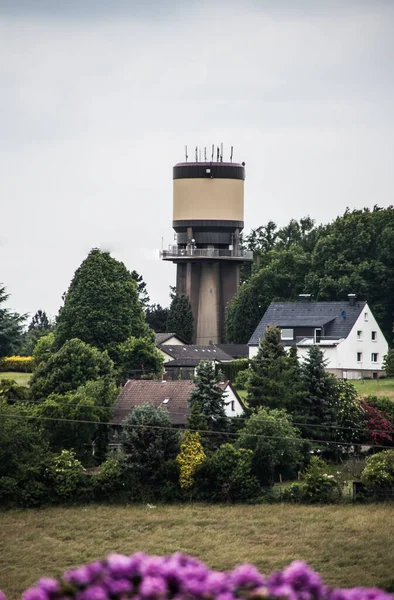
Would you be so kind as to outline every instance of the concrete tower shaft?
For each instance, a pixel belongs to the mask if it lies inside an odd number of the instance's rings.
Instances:
[[[199,344],[219,343],[224,341],[224,319],[226,306],[238,289],[240,264],[252,260],[252,253],[241,250],[239,242],[239,235],[244,225],[244,189],[245,169],[243,164],[216,162],[188,162],[175,165],[173,169],[173,227],[176,233],[176,244],[162,253],[163,259],[174,261],[177,265],[176,293],[188,295],[191,303],[195,324],[195,341]]]

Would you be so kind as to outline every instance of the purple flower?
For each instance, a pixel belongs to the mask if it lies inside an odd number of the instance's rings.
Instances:
[[[105,588],[100,585],[96,584],[88,587],[77,595],[77,600],[109,600],[109,595],[105,589]]]
[[[139,592],[142,598],[149,599],[161,597],[165,595],[167,591],[167,587],[163,579],[158,577],[146,576],[141,583],[139,588]]]
[[[252,589],[259,587],[263,585],[265,581],[264,577],[262,576],[255,566],[248,564],[241,564],[234,569],[229,575],[233,586],[237,588]]]
[[[80,587],[86,586],[94,580],[94,574],[90,570],[88,565],[67,571],[63,576],[64,580],[77,586]]]
[[[57,579],[46,577],[44,577],[40,579],[36,585],[40,588],[50,596],[55,595],[59,592],[60,588],[60,585]]]
[[[24,592],[22,596],[22,600],[48,600],[48,596],[46,592],[38,587],[34,587]]]
[[[1,589],[0,591],[0,600],[6,600],[6,595],[5,597],[4,591],[3,593]]]
[[[130,581],[126,579],[115,579],[117,580],[110,579],[106,584],[106,588],[111,596],[120,596],[125,595],[130,593],[133,587]]]

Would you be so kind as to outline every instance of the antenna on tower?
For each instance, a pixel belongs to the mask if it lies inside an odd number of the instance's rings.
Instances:
[[[195,159],[197,163],[198,161],[198,148],[196,145],[195,152]]]
[[[224,161],[223,160],[223,143],[221,143],[220,150],[220,162]]]
[[[201,162],[201,149],[199,149],[199,162]]]
[[[212,149],[211,162],[213,162],[214,156],[214,143],[212,146]]]
[[[204,147],[204,161],[207,162],[207,149],[208,148]]]
[[[233,146],[231,146],[230,163],[231,161],[232,163],[233,155]]]
[[[219,162],[219,159],[220,151],[219,147],[217,147],[217,162]]]
[[[186,144],[185,146],[185,158],[186,162],[188,161],[187,146]]]

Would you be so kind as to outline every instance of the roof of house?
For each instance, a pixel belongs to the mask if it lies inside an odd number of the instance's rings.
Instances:
[[[226,353],[231,356],[235,359],[242,358],[248,358],[248,344],[238,344],[228,343],[226,344],[219,344],[216,346]]]
[[[342,339],[346,338],[352,329],[356,321],[366,304],[366,301],[358,301],[352,306],[347,300],[335,302],[272,302],[249,340],[249,345],[258,345],[267,327],[273,325],[283,328],[310,327],[324,327],[324,335],[334,339]]]
[[[165,332],[161,333],[156,333],[156,345],[158,346],[165,343],[165,342],[173,337],[179,338],[178,339],[182,342],[186,344],[186,343],[178,334],[174,333],[168,333]]]
[[[218,362],[225,362],[232,361],[233,357],[225,352],[215,345],[202,346],[198,345],[166,345],[160,348],[161,350],[171,356],[173,359],[164,364],[168,366],[196,366],[203,360],[214,360]]]
[[[118,423],[122,422],[131,411],[138,406],[149,403],[157,408],[161,406],[168,411],[173,425],[185,425],[188,412],[188,400],[191,392],[195,387],[194,382],[189,380],[164,381],[146,380],[128,380],[118,396],[115,407],[113,422]]]
[[[161,406],[166,409],[169,413],[172,425],[184,426],[187,422],[187,417],[189,413],[189,399],[191,392],[195,389],[195,385],[194,381],[186,380],[166,381],[144,380],[128,380],[117,397],[112,423],[120,424],[135,407],[149,403],[157,408]],[[229,381],[218,382],[218,386],[225,390],[230,383]],[[244,409],[244,406],[233,387],[232,389]]]

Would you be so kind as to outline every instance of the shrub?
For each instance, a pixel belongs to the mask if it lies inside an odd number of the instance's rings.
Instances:
[[[249,369],[249,358],[244,358],[242,359],[238,359],[225,363],[220,363],[215,366],[216,372],[217,374],[222,373],[224,377],[234,383],[238,375],[241,372]]]
[[[3,400],[10,404],[26,401],[28,397],[28,389],[23,386],[19,386],[14,380],[10,379],[0,379],[0,400]]]
[[[33,357],[29,356],[12,356],[10,357],[4,357],[0,362],[0,371],[5,372],[21,372],[32,373],[34,364]]]
[[[394,377],[394,348],[390,348],[386,356],[384,358],[383,368],[386,372],[386,376],[389,377]]]
[[[99,471],[92,476],[95,499],[99,500],[114,501],[120,500],[124,496],[126,487],[125,478],[125,472],[124,467],[121,461],[111,458],[110,458],[101,464]]]
[[[315,456],[312,457],[309,465],[303,475],[303,483],[304,481],[302,500],[309,503],[331,503],[339,500],[339,489],[336,481],[333,475],[328,475],[327,472],[328,465],[320,458]]]
[[[200,434],[197,432],[193,432],[186,430],[183,441],[181,445],[181,451],[176,458],[180,471],[179,480],[181,488],[188,489],[192,487],[194,483],[194,474],[198,466],[205,460],[206,456],[201,443]]]
[[[54,456],[48,469],[48,476],[50,484],[53,489],[55,497],[59,502],[67,502],[82,498],[87,486],[86,472],[81,462],[75,458],[75,453],[71,450],[62,450],[60,454]]]
[[[365,463],[365,467],[361,475],[361,481],[369,489],[394,489],[394,450],[386,450],[368,457]]]
[[[237,376],[234,384],[237,389],[242,390],[246,390],[248,381],[249,379],[249,369],[245,369],[245,370],[240,371]]]
[[[195,477],[196,496],[198,499],[215,502],[238,502],[255,500],[258,496],[260,492],[260,486],[257,479],[252,472],[252,451],[243,449],[237,449],[231,444],[224,444],[215,452],[210,456],[196,469]]]

